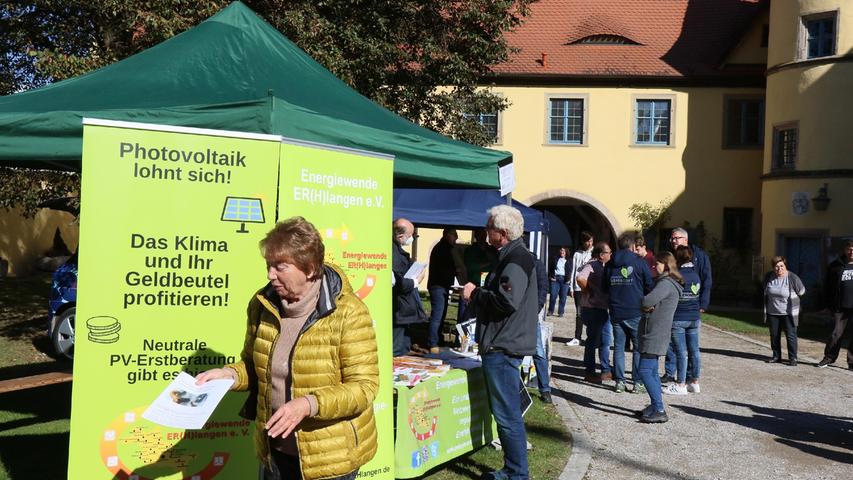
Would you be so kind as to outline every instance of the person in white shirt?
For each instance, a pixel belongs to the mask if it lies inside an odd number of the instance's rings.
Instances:
[[[564,316],[566,302],[569,289],[568,278],[566,271],[568,265],[567,256],[567,248],[561,247],[559,251],[559,256],[556,260],[550,276],[550,296],[548,310],[548,315],[553,317],[557,300],[559,297],[558,317]]]
[[[591,260],[591,256],[594,240],[593,235],[587,231],[580,232],[580,244],[578,249],[573,255],[569,276],[569,281],[570,289],[569,294],[574,300],[576,308],[576,315],[575,334],[573,338],[566,343],[570,346],[577,346],[581,345],[583,329],[583,323],[581,317],[581,312],[582,308],[581,301],[581,289],[577,282],[577,274],[580,269]]]

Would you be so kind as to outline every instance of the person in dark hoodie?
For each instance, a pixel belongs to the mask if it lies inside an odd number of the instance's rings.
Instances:
[[[603,284],[604,290],[609,296],[609,309],[614,332],[614,345],[613,372],[615,379],[615,389],[617,393],[625,391],[625,346],[626,336],[630,336],[634,349],[632,361],[632,373],[635,393],[642,393],[646,390],[637,375],[640,359],[637,349],[637,330],[642,314],[642,303],[644,295],[653,289],[653,281],[651,272],[646,262],[634,253],[635,237],[633,233],[623,233],[617,240],[619,249],[612,257],[611,261],[606,264]]]
[[[693,259],[694,269],[700,280],[700,290],[698,296],[700,314],[705,312],[708,308],[712,284],[712,272],[709,258],[706,252],[695,244],[691,245],[689,243],[688,232],[684,229],[679,227],[672,230],[670,238],[670,244],[671,250],[675,255],[676,249],[680,246],[689,246],[693,253]],[[667,383],[673,381],[676,373],[676,360],[674,348],[671,344],[666,354],[665,369],[665,373],[661,380],[662,382]]]
[[[429,293],[431,308],[427,343],[427,347],[433,355],[439,353],[439,341],[449,302],[451,289],[458,272],[454,259],[453,253],[458,237],[456,230],[451,228],[445,228],[442,233],[442,238],[433,248],[430,255],[427,288]]]
[[[825,286],[825,294],[829,308],[833,315],[833,330],[827,341],[824,353],[824,357],[816,366],[820,368],[824,368],[834,363],[839,355],[841,347],[845,343],[845,338],[849,339],[847,358],[848,368],[853,370],[853,240],[847,240],[843,247],[840,257],[829,266]]]
[[[534,258],[535,268],[537,279],[538,301],[538,312],[537,339],[536,352],[533,356],[533,361],[537,374],[537,382],[541,402],[550,404],[553,403],[551,395],[549,363],[542,333],[542,328],[541,324],[545,318],[545,305],[549,289],[549,281],[547,268],[542,260]]]
[[[524,245],[522,237],[524,221],[520,211],[507,205],[499,205],[489,209],[486,227],[489,243],[499,249],[498,264],[488,275],[482,287],[469,282],[463,288],[463,296],[476,313],[477,323],[476,336],[482,361],[482,368],[491,410],[496,422],[504,456],[504,466],[501,470],[485,474],[486,479],[529,480],[526,433],[521,411],[519,391],[522,387],[519,370],[523,357],[536,353],[538,290],[534,258]]]
[[[660,379],[658,375],[659,357],[665,354],[670,342],[673,319],[683,288],[683,281],[673,254],[669,252],[662,252],[656,255],[656,269],[658,273],[653,290],[642,299],[642,306],[645,313],[639,325],[639,350],[641,355],[639,371],[639,375],[647,388],[651,404],[639,413],[642,423],[662,423],[668,420],[663,403]]]
[[[685,395],[689,392],[694,393],[700,393],[699,378],[701,363],[699,347],[699,334],[701,323],[699,308],[699,292],[701,288],[701,282],[692,262],[693,258],[692,250],[687,246],[678,246],[675,256],[683,282],[684,287],[673,319],[671,346],[675,350],[676,360],[676,378],[674,382],[664,388],[663,394]]]

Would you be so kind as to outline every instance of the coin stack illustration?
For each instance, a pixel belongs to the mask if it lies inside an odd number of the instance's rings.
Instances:
[[[93,342],[105,344],[114,343],[119,340],[119,333],[121,326],[117,319],[107,316],[90,317],[86,322],[88,329],[88,339]]]

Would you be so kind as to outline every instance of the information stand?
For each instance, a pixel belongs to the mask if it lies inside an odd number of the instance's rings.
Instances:
[[[481,366],[470,370],[453,369],[442,376],[431,378],[410,388],[400,387],[396,389],[396,409],[395,474],[398,479],[414,478],[443,463],[487,444],[497,437],[496,426],[491,415]]]

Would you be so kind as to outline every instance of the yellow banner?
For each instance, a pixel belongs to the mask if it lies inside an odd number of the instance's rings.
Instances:
[[[281,150],[282,164],[280,175],[279,214],[282,219],[299,214],[313,223],[322,234],[326,250],[326,261],[340,266],[347,275],[353,289],[369,308],[374,323],[379,351],[380,387],[374,407],[378,432],[378,450],[373,460],[360,469],[358,478],[394,479],[394,456],[391,309],[391,235],[393,187],[393,161],[392,157],[319,145],[284,143]]]

